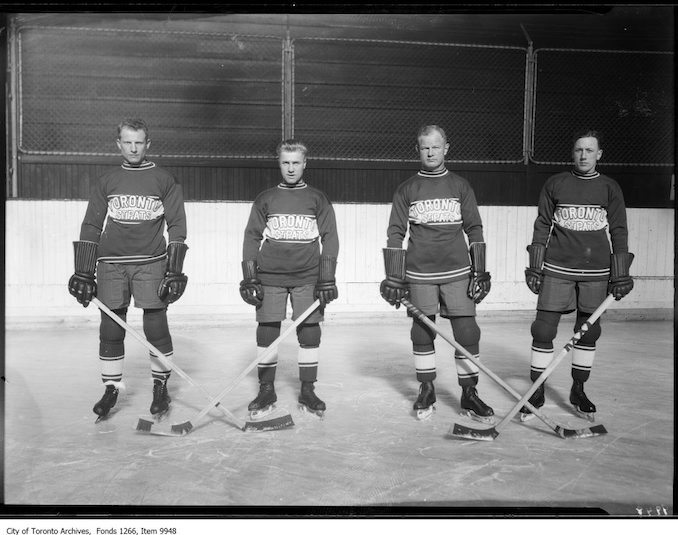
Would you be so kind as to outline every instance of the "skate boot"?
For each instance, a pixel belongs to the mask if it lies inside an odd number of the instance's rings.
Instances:
[[[322,418],[326,409],[325,403],[319,398],[317,396],[314,391],[314,386],[313,382],[307,382],[305,381],[301,383],[301,391],[298,400],[301,410]]]
[[[119,393],[119,389],[123,385],[116,382],[107,382],[105,386],[105,391],[101,399],[93,406],[93,412],[98,415],[96,422],[106,418],[111,410],[115,405],[117,401]]]
[[[413,406],[414,411],[416,412],[416,416],[418,420],[424,420],[430,418],[435,408],[434,404],[436,400],[434,385],[432,381],[425,381],[420,384],[418,396]]]
[[[160,419],[169,411],[171,399],[168,393],[166,381],[154,379],[153,384],[153,399],[150,408],[150,413],[158,419]]]
[[[595,419],[596,406],[589,400],[584,392],[583,386],[583,382],[575,380],[574,379],[570,394],[570,402],[574,407],[578,415],[593,422]]]
[[[473,419],[480,422],[490,424],[494,422],[494,412],[492,408],[488,406],[478,397],[476,389],[474,386],[462,386],[461,406],[462,410],[461,414],[468,416]]]
[[[255,399],[248,404],[248,411],[250,411],[250,418],[254,420],[261,418],[270,413],[275,407],[275,403],[277,400],[277,396],[272,382],[260,382],[259,392]]]
[[[534,392],[529,399],[529,403],[535,407],[535,408],[540,409],[545,403],[545,386],[543,382]],[[526,406],[520,407],[520,420],[524,422],[530,420],[535,416]]]

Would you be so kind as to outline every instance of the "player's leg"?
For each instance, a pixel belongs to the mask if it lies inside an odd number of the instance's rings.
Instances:
[[[282,323],[286,316],[288,289],[271,286],[263,286],[263,296],[261,305],[256,310],[257,329],[256,334],[257,354],[262,355],[273,342],[279,337]],[[259,385],[259,390],[256,397],[247,405],[251,418],[255,419],[263,417],[274,409],[277,398],[274,385],[275,381],[278,361],[278,353],[276,350],[264,360],[258,363],[257,370]]]
[[[167,315],[167,306],[158,296],[158,289],[165,273],[165,262],[161,261],[147,264],[132,266],[128,267],[132,283],[132,291],[135,307],[143,309],[143,330],[148,341],[159,350],[170,363],[174,355],[173,344],[169,329]],[[152,401],[149,410],[152,415],[162,417],[170,408],[171,399],[168,389],[168,381],[171,375],[171,367],[166,365],[154,354],[149,352],[150,370],[153,384]]]
[[[584,391],[584,383],[589,379],[596,353],[596,343],[602,332],[601,319],[598,319],[574,345],[572,352],[571,375],[573,381],[569,399],[579,415],[593,421],[596,407],[589,399]],[[607,293],[607,280],[598,282],[587,282],[579,283],[577,316],[575,321],[574,332],[578,331],[605,298]]]
[[[476,358],[480,356],[479,345],[481,332],[476,320],[476,306],[473,300],[468,297],[467,293],[468,283],[466,279],[446,284],[441,287],[441,316],[446,317],[450,320],[455,340],[469,353]],[[463,413],[474,419],[490,424],[493,420],[494,412],[478,395],[477,388],[479,380],[479,368],[459,350],[455,350],[455,365],[459,384],[462,389],[460,404]]]
[[[124,346],[125,330],[101,311],[101,320],[99,330],[99,356],[101,379],[105,386],[105,390],[101,399],[94,405],[93,410],[100,419],[105,418],[116,404],[120,390],[124,390],[123,375],[125,352]],[[97,268],[98,292],[98,298],[124,321],[130,301],[130,295],[129,286],[124,269],[117,265],[100,263]]]
[[[546,275],[543,279],[538,299],[535,319],[531,325],[532,340],[530,358],[530,378],[533,382],[537,380],[554,358],[554,347],[553,342],[557,334],[558,327],[562,314],[571,312],[576,306],[576,290],[574,282],[556,278]],[[545,385],[543,382],[530,398],[530,404],[537,408],[543,407],[545,400]],[[521,407],[521,420],[527,420],[534,417],[527,407]]]
[[[299,379],[301,384],[298,400],[300,407],[306,411],[322,417],[326,408],[326,403],[316,395],[314,384],[317,380],[321,337],[321,329],[319,323],[324,320],[322,312],[317,308],[302,324],[297,327],[297,337],[299,345],[298,356]],[[292,319],[296,320],[314,301],[314,284],[290,289],[291,300],[293,312]]]
[[[418,319],[413,317],[410,333],[416,378],[419,383],[419,389],[418,396],[413,405],[414,410],[418,419],[422,420],[431,416],[436,400],[434,382],[437,376],[436,367],[434,341],[436,337],[436,333]],[[439,295],[439,285],[410,284],[410,302],[434,322],[438,311]]]

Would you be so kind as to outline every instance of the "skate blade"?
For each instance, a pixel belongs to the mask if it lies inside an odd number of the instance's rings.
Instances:
[[[576,415],[581,418],[591,422],[595,422],[595,413],[588,413],[581,410],[578,406],[574,405],[573,405]]]
[[[299,411],[302,413],[308,414],[316,417],[317,418],[323,420],[325,411],[323,410],[314,410],[303,404],[299,404],[298,407]]]
[[[119,407],[115,406],[105,415],[97,415],[97,417],[94,423],[97,424],[108,421],[109,420],[119,412]]]
[[[520,413],[519,417],[521,422],[527,422],[534,419],[536,417],[533,413],[529,412],[531,413]]]
[[[419,409],[415,410],[415,415],[417,420],[422,421],[424,421],[430,419],[435,411],[435,406],[431,406],[425,409]]]
[[[252,411],[250,411],[249,415],[249,419],[253,421],[260,420],[266,418],[276,410],[277,408],[275,404],[272,404],[263,409],[259,409]]]
[[[156,423],[160,423],[167,419],[171,412],[172,408],[171,406],[166,410],[155,414],[151,414],[151,416],[152,420]]]
[[[475,421],[485,424],[491,425],[495,423],[495,416],[487,416],[485,417],[477,415],[474,411],[467,409],[463,409],[460,411],[460,415],[465,416]]]

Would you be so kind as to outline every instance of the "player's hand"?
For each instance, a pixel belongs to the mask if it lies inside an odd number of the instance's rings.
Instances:
[[[527,268],[525,271],[525,280],[528,287],[534,294],[539,294],[540,292],[544,276],[542,271],[532,268]]]
[[[631,276],[627,276],[613,281],[611,280],[608,284],[608,293],[614,296],[615,300],[620,300],[624,297],[629,293],[630,293],[634,286],[633,280]]]
[[[178,300],[183,294],[187,285],[187,276],[182,273],[178,274],[167,273],[159,285],[157,293],[158,297],[165,303],[170,304]]]
[[[468,297],[473,300],[476,304],[480,303],[488,294],[491,288],[491,276],[489,272],[485,271],[481,271],[479,272],[473,272],[471,278],[467,292]]]
[[[382,281],[380,285],[380,291],[382,298],[397,309],[401,306],[401,299],[409,297],[409,287],[406,282],[387,277],[387,278]]]
[[[91,299],[97,295],[97,285],[94,278],[86,275],[76,273],[71,276],[68,283],[69,293],[75,297],[77,301],[85,307],[87,307],[91,301]]]
[[[263,301],[263,296],[264,294],[263,287],[258,279],[247,279],[240,282],[240,295],[245,302],[253,306],[257,307],[261,305]]]
[[[334,281],[325,281],[323,282],[319,282],[316,284],[314,294],[316,299],[320,301],[320,307],[323,309],[325,305],[338,298],[338,290],[336,285]]]

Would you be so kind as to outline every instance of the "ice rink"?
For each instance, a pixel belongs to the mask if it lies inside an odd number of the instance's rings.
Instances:
[[[228,423],[218,409],[212,409],[189,435],[166,437],[136,432],[138,417],[147,416],[152,394],[147,350],[128,334],[124,378],[128,390],[110,419],[96,424],[92,406],[103,393],[98,364],[98,313],[92,305],[92,321],[36,322],[32,325],[11,325],[6,328],[4,498],[7,505],[95,506],[199,506],[240,507],[301,506],[319,508],[329,514],[338,507],[359,511],[417,507],[452,514],[491,514],[503,508],[570,509],[573,514],[604,513],[623,517],[673,515],[674,439],[674,321],[630,320],[606,314],[587,393],[598,408],[596,423],[604,425],[608,434],[588,438],[562,439],[538,419],[509,422],[494,441],[470,441],[449,434],[454,423],[475,424],[459,414],[459,390],[450,345],[437,337],[437,410],[429,420],[417,421],[411,408],[417,392],[406,314],[375,318],[330,317],[323,326],[317,394],[328,404],[323,420],[297,411],[298,378],[295,336],[281,343],[277,382],[278,406],[290,411],[296,425],[283,430],[258,433],[243,432]],[[169,311],[177,365],[213,396],[223,390],[254,358],[255,323],[253,318],[202,322],[176,319]],[[529,388],[530,313],[522,312],[510,317],[479,316],[482,362],[521,394]],[[568,355],[547,382],[545,413],[566,427],[583,428],[593,424],[575,416],[569,404],[570,368]],[[208,404],[202,392],[174,373],[168,384],[174,405],[166,424],[190,420]],[[513,406],[516,399],[482,373],[478,393],[495,410],[498,422]],[[258,389],[254,370],[222,402],[232,412],[245,419],[247,405]],[[572,335],[573,314],[563,318],[556,343],[556,355]],[[140,310],[130,310],[129,324],[141,332]],[[449,322],[437,320],[449,332]]]

